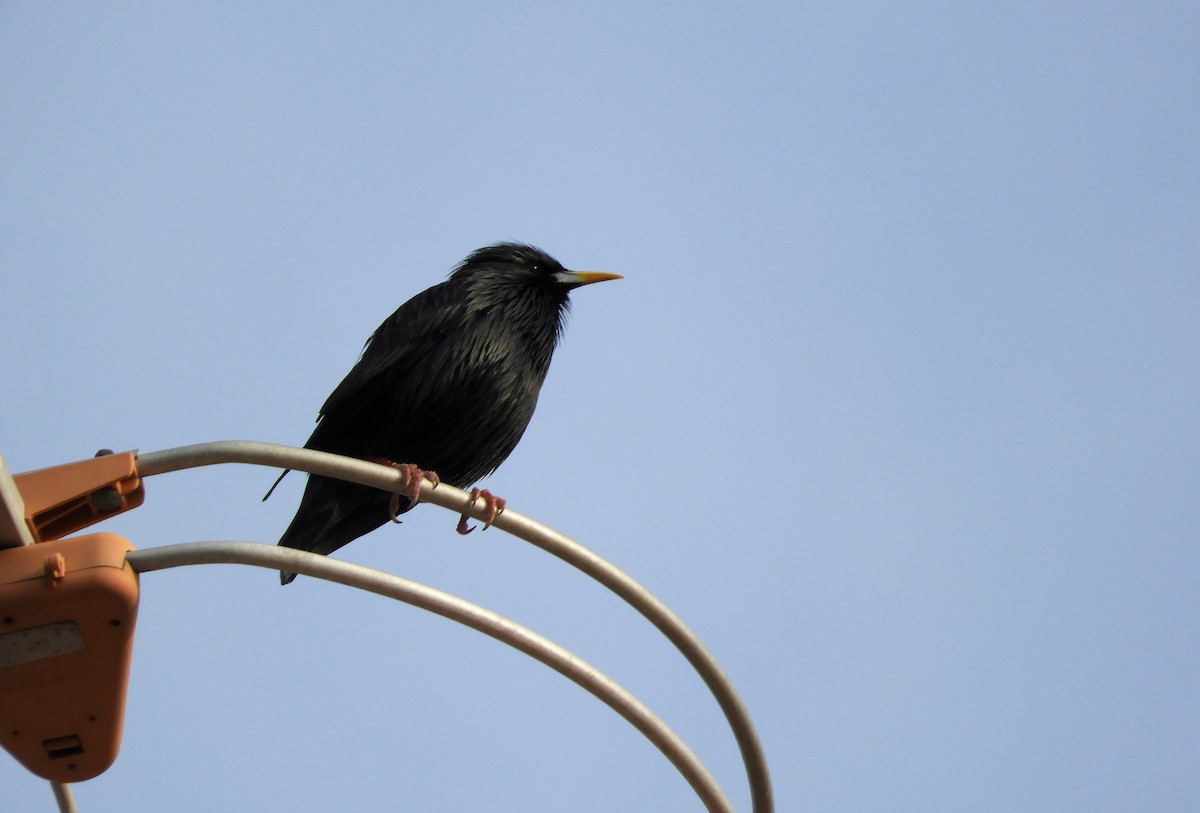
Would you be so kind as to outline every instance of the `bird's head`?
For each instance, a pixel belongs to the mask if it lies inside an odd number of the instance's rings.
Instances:
[[[488,246],[477,250],[467,257],[450,275],[450,279],[456,279],[508,281],[511,285],[542,286],[559,289],[564,292],[591,283],[621,278],[621,275],[601,272],[573,271],[564,268],[559,262],[542,250],[530,245],[506,242]]]
[[[474,310],[494,312],[498,311],[510,318],[551,325],[556,337],[561,330],[562,320],[569,306],[568,294],[572,289],[592,283],[621,278],[619,274],[568,270],[546,252],[530,245],[515,243],[499,243],[476,250],[450,274],[450,280],[466,283],[468,306]]]

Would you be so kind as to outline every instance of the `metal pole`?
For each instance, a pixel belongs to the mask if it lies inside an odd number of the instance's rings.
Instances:
[[[702,678],[725,715],[739,747],[746,771],[754,813],[774,813],[773,792],[765,754],[748,712],[727,675],[701,641],[669,608],[629,575],[575,541],[509,508],[494,520],[493,525],[531,543],[593,577],[635,608],[675,645]],[[197,466],[236,462],[300,470],[343,479],[387,490],[398,489],[399,474],[389,467],[332,454],[252,441],[221,441],[138,454],[138,471],[143,477]],[[482,519],[482,508],[468,506],[468,494],[445,483],[436,489],[425,487],[420,499],[457,512],[466,511]]]
[[[733,813],[733,807],[707,769],[681,739],[665,723],[619,684],[577,656],[520,624],[451,594],[388,573],[298,550],[250,542],[215,541],[178,544],[132,551],[126,557],[131,567],[139,573],[187,565],[225,563],[252,565],[320,578],[393,598],[464,624],[513,647],[561,673],[603,701],[640,731],[677,767],[711,813]]]
[[[60,813],[77,813],[77,807],[69,784],[52,781],[50,782]]]

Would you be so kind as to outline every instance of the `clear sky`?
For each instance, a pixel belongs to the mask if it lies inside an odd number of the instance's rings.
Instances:
[[[639,578],[701,635],[737,685],[762,734],[781,811],[1195,811],[1200,806],[1200,7],[1193,3],[121,3],[5,2],[0,7],[0,367],[5,402],[0,451],[15,472],[91,456],[99,447],[152,450],[233,437],[301,445],[321,404],[382,318],[477,247],[503,238],[536,243],[570,267],[618,272],[627,278],[576,292],[573,316],[526,439],[488,484],[515,508],[571,535]],[[335,810],[682,811],[700,808],[688,786],[637,732],[576,686],[492,640],[406,606],[303,578],[281,589],[273,572],[218,565],[145,575],[122,755],[106,775],[75,787],[81,811]],[[749,796],[733,740],[701,682],[665,640],[618,600],[548,555],[495,531],[458,538],[451,513],[425,506],[338,554],[461,595],[534,628],[605,670],[667,720],[705,761],[740,810]],[[303,478],[293,476],[263,505],[273,470],[227,466],[151,478],[144,507],[107,525],[142,548],[208,538],[275,542],[297,505]],[[0,757],[0,810],[53,810],[49,787]]]

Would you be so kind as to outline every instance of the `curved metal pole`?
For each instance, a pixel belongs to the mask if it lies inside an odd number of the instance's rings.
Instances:
[[[387,573],[303,551],[258,543],[224,541],[175,544],[129,552],[125,558],[138,574],[178,566],[219,563],[243,564],[293,572],[320,578],[393,598],[464,624],[513,647],[561,673],[603,701],[649,739],[682,774],[712,813],[734,813],[731,805],[710,773],[681,739],[639,700],[596,668],[561,647],[520,624],[448,593]]]
[[[739,747],[747,774],[754,813],[774,813],[773,793],[765,754],[748,712],[727,675],[695,634],[665,605],[629,575],[572,539],[508,508],[494,520],[494,526],[530,542],[593,577],[621,597],[659,629],[674,644],[703,679],[725,715]],[[253,441],[221,441],[138,454],[138,472],[146,476],[199,466],[234,462],[294,469],[339,478],[387,490],[397,489],[399,474],[386,466],[327,453]],[[467,493],[446,484],[434,489],[427,486],[421,492],[421,499],[459,513],[469,507]],[[482,507],[468,512],[481,519]]]

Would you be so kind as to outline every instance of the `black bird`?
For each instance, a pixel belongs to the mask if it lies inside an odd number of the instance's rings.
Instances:
[[[447,280],[411,298],[382,323],[367,342],[358,362],[325,402],[306,448],[391,463],[404,472],[409,483],[403,495],[310,474],[298,511],[278,545],[328,554],[412,508],[419,494],[422,474],[464,488],[493,472],[514,449],[530,421],[569,307],[568,292],[579,286],[620,277],[616,274],[570,271],[543,251],[525,244],[501,243],[476,250],[451,272]],[[504,503],[483,491],[492,519]],[[281,584],[288,584],[297,574],[281,572]],[[466,533],[465,517],[458,530]]]

